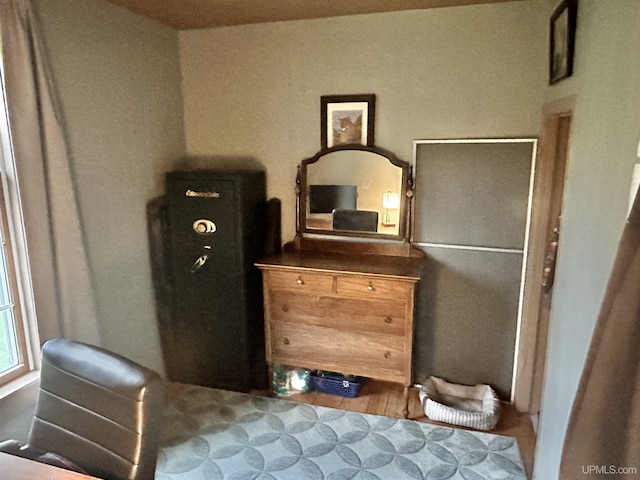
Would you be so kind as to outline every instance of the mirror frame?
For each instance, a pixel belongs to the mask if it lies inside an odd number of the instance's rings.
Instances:
[[[348,145],[340,145],[322,149],[313,156],[303,160],[298,167],[296,182],[296,211],[297,223],[296,228],[298,236],[302,234],[308,234],[337,237],[365,238],[382,240],[399,240],[407,242],[410,236],[409,225],[411,200],[413,196],[413,181],[411,167],[409,163],[401,160],[393,153],[378,147],[353,144]],[[342,151],[360,151],[373,153],[385,158],[393,165],[401,169],[401,180],[400,203],[398,221],[398,235],[374,232],[342,231],[319,229],[311,229],[307,227],[306,211],[308,194],[307,175],[307,167],[321,160],[326,155]]]

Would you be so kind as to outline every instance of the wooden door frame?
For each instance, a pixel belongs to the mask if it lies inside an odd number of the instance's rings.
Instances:
[[[543,292],[541,284],[547,245],[547,229],[549,224],[554,181],[556,153],[558,144],[558,126],[561,118],[572,117],[575,107],[575,97],[571,96],[548,104],[543,109],[541,138],[538,147],[538,154],[535,162],[534,182],[531,200],[531,210],[529,238],[525,263],[525,278],[522,305],[522,312],[517,351],[513,390],[513,403],[517,411],[535,414],[539,412],[547,345],[548,323],[539,317],[539,306]]]

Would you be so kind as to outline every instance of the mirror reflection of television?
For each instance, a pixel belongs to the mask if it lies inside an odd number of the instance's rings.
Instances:
[[[309,192],[309,213],[331,213],[335,210],[356,210],[357,193],[355,185],[310,185]]]

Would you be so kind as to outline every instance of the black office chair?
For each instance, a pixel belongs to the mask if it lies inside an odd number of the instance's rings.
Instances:
[[[378,224],[378,212],[373,211],[338,209],[334,209],[332,217],[333,227],[334,230],[360,231],[369,232],[377,232]]]
[[[22,446],[12,440],[0,444],[0,450],[9,453],[110,480],[150,480],[154,478],[165,393],[162,380],[158,374],[121,356],[97,347],[62,339],[47,341],[42,350],[42,365],[39,394],[35,414],[28,437],[28,445]]]

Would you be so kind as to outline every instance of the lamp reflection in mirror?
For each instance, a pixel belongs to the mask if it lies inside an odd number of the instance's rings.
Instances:
[[[390,210],[399,208],[399,195],[395,192],[388,191],[383,194],[383,198],[384,218],[382,224],[384,226],[395,226],[391,219]]]

